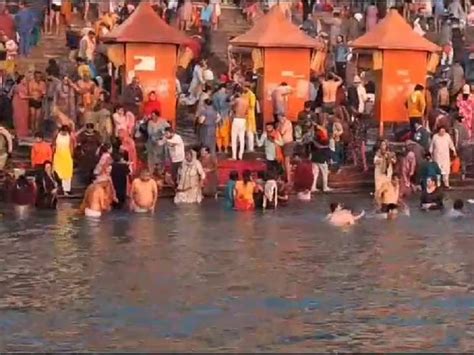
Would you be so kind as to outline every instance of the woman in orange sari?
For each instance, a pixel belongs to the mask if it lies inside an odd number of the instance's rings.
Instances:
[[[260,190],[259,186],[252,180],[251,171],[249,170],[244,170],[242,175],[243,179],[236,182],[235,189],[234,205],[235,210],[240,211],[250,211],[255,209],[255,204],[253,196],[254,193]]]

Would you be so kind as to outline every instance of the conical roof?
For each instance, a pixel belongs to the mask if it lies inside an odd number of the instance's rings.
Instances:
[[[185,34],[169,25],[158,16],[151,6],[149,2],[141,2],[139,5],[126,21],[114,29],[102,39],[106,42],[123,43],[154,43],[173,44],[180,45],[189,41],[189,39]]]
[[[350,46],[354,48],[379,49],[389,49],[408,50],[434,52],[441,50],[437,45],[416,33],[400,14],[399,14],[397,10],[391,10],[371,31],[349,43]]]
[[[256,24],[249,30],[245,33],[236,37],[229,42],[233,45],[247,47],[255,47],[266,48],[270,47],[279,48],[318,48],[322,45],[319,41],[307,35],[285,17],[279,6],[273,6],[267,14],[258,20]]]

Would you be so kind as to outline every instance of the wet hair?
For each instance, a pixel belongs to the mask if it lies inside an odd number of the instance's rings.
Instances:
[[[115,152],[112,154],[112,158],[114,162],[119,162],[121,160],[122,156],[121,152]],[[124,150],[123,152],[125,152]]]
[[[245,185],[249,182],[251,181],[251,171],[247,169],[243,171],[242,176],[243,181]]]
[[[276,178],[276,173],[274,171],[270,170],[266,172],[266,180],[275,180]]]
[[[109,151],[112,147],[109,143],[105,143],[102,145],[101,146],[99,150],[99,156],[100,156],[105,153]]]
[[[239,175],[238,171],[234,170],[229,173],[229,180],[236,181],[238,180],[239,176]]]
[[[126,161],[128,162],[129,160],[129,155],[128,151],[124,150],[123,150],[119,152],[120,156]]]
[[[329,206],[331,213],[335,212],[337,208],[339,205],[339,203],[333,202],[329,204]]]
[[[62,125],[59,130],[61,132],[65,132],[70,133],[70,131],[71,131],[69,126],[67,125]]]
[[[396,205],[397,204],[391,203],[387,205],[387,212],[389,213],[397,210],[398,208],[398,206]]]
[[[464,205],[464,203],[462,199],[456,199],[453,204],[453,208],[454,210],[458,210],[458,211],[463,209]]]
[[[29,183],[27,179],[25,174],[23,174],[19,176],[16,181],[17,186],[21,188],[30,186],[29,185]]]
[[[34,136],[35,138],[39,138],[44,139],[44,136],[42,132],[36,132]]]
[[[150,169],[147,167],[143,167],[140,171],[140,175],[141,175],[145,174],[150,173]]]

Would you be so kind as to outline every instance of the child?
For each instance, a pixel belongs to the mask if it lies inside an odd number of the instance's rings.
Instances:
[[[229,180],[226,186],[224,194],[225,204],[225,208],[230,210],[234,208],[234,199],[235,187],[236,183],[239,178],[239,175],[237,171],[231,171],[229,175]]]
[[[39,169],[43,166],[46,161],[52,161],[52,149],[50,144],[44,141],[44,137],[42,133],[38,132],[35,135],[35,141],[33,144],[31,151],[31,166],[35,169]]]
[[[264,186],[263,205],[263,209],[270,208],[276,209],[278,204],[278,189],[277,182],[273,173],[270,172],[267,176],[267,181],[266,181]]]

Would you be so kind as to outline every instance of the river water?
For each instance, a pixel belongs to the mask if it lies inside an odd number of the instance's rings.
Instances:
[[[16,219],[5,207],[0,228],[0,351],[341,351],[466,351],[474,349],[474,292],[473,281],[474,259],[474,232],[472,220],[452,221],[435,212],[426,214],[415,210],[410,217],[401,217],[395,221],[365,220],[357,226],[342,231],[322,223],[329,199],[319,198],[309,204],[295,203],[288,207],[265,213],[235,213],[221,209],[220,202],[207,201],[201,206],[174,207],[169,200],[160,201],[156,216],[112,214],[97,222],[77,217],[74,204],[63,203],[58,213],[36,212],[27,219]],[[343,196],[354,209],[369,208],[369,198],[357,196]]]

